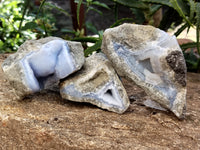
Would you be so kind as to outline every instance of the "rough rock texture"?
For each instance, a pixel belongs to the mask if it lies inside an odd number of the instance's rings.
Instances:
[[[124,85],[130,98],[131,102],[130,106],[126,112],[122,114],[119,114],[106,111],[85,103],[79,103],[68,101],[63,101],[59,94],[50,92],[46,94],[42,93],[37,94],[30,98],[26,98],[22,101],[13,101],[14,96],[13,91],[5,77],[0,67],[0,140],[0,149],[3,150],[199,150],[200,148],[200,94],[200,74],[194,74],[188,73],[187,92],[187,109],[186,118],[181,121],[170,112],[165,112],[153,109],[147,108],[137,102],[137,100],[144,100],[146,99],[144,91],[126,80],[122,79]],[[0,55],[0,66],[6,55]]]
[[[112,67],[110,61],[106,58],[104,54],[100,53],[96,54],[94,54],[86,59],[86,61],[82,69],[71,77],[67,78],[66,80],[61,83],[60,91],[61,95],[64,99],[66,99],[79,102],[88,102],[104,109],[119,113],[122,113],[128,108],[129,104],[129,100],[127,96],[127,94],[123,86],[116,73]]]
[[[152,99],[160,104],[165,108],[170,109],[179,118],[183,117],[186,107],[186,67],[183,55],[175,37],[174,36],[170,36],[165,32],[151,26],[147,26],[131,24],[124,24],[119,27],[108,29],[104,32],[104,36],[102,46],[102,50],[107,56],[111,61],[114,67],[120,76],[123,76],[133,81],[138,85],[143,88],[146,92]]]
[[[59,38],[53,37],[43,38],[45,39],[27,41],[21,45],[17,52],[11,55],[6,59],[2,65],[2,68],[7,78],[16,91],[17,99],[20,99],[27,95],[32,94],[41,90],[46,89],[51,89],[58,85],[60,79],[62,79],[66,77],[72,73],[80,69],[84,63],[84,58],[83,49],[81,43],[77,42],[72,42],[63,40]]]

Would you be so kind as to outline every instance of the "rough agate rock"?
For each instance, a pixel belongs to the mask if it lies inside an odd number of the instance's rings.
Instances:
[[[104,109],[118,113],[122,113],[128,108],[129,104],[129,100],[126,92],[124,88],[115,71],[112,67],[110,61],[106,58],[104,54],[100,53],[96,54],[94,54],[87,58],[83,68],[72,76],[68,78],[63,82],[61,84],[60,90],[61,96],[65,99],[73,101],[82,102],[87,102],[95,105]]]
[[[46,89],[50,89],[56,86],[58,87],[59,80],[64,78],[76,71],[80,69],[84,63],[84,58],[83,49],[81,43],[77,42],[72,42],[66,41],[62,39],[54,37],[43,38],[45,39],[27,41],[23,44],[22,44],[16,53],[11,55],[6,59],[2,65],[2,68],[6,77],[7,77],[11,84],[14,88],[16,92],[18,99],[20,99],[27,95],[32,94],[41,90]]]
[[[152,100],[159,103],[163,107],[169,109],[179,118],[183,117],[186,107],[186,67],[183,55],[175,37],[169,35],[165,32],[156,28],[149,26],[130,24],[124,24],[114,28],[108,29],[104,32],[104,36],[102,46],[102,50],[107,56],[120,76],[123,76],[133,81],[138,85],[145,90],[146,93],[150,96]]]

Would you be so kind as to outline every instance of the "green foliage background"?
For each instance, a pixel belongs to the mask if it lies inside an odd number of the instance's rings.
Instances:
[[[22,0],[7,0],[9,1],[4,1],[0,3],[0,13],[1,11],[0,18],[0,52],[9,52],[17,50],[20,44],[21,45],[26,39],[30,39],[35,38],[35,34],[34,34],[29,30],[20,32],[22,33],[20,35],[19,32],[19,28],[22,16],[23,2]],[[28,22],[33,20],[33,17],[29,16],[24,16],[24,23]]]
[[[38,10],[34,7],[32,2],[29,0],[5,0],[0,3],[0,13],[1,11],[0,18],[0,53],[11,52],[16,51],[20,45],[29,39],[34,39],[44,37],[49,35],[53,35],[53,32],[56,30],[55,25],[55,19],[51,13],[46,13],[45,16],[43,14],[48,10],[44,10],[42,13],[38,13]]]
[[[113,2],[113,8],[97,0],[74,0],[75,3],[77,3],[77,20],[79,24],[79,17],[80,9],[81,5],[85,5],[85,16],[87,17],[88,11],[94,11],[101,15],[105,15],[97,8],[103,8],[108,10],[114,12],[115,20],[112,25],[110,25],[111,28],[119,25],[125,22],[129,22],[133,23],[154,25],[154,21],[153,17],[156,12],[161,8],[167,8],[163,15],[162,21],[159,26],[160,29],[165,30],[177,24],[177,20],[179,20],[178,24],[183,23],[181,27],[175,34],[176,37],[185,29],[189,30],[192,27],[196,27],[196,35],[197,42],[186,44],[180,45],[184,53],[187,65],[189,70],[196,71],[200,71],[200,58],[198,57],[200,54],[199,35],[200,19],[200,3],[196,0],[127,0],[108,0]],[[41,0],[41,3],[39,7],[35,6],[32,0],[2,0],[0,3],[0,53],[5,52],[11,52],[16,51],[21,44],[28,39],[36,39],[48,36],[54,36],[54,34],[57,30],[55,26],[56,20],[54,16],[50,10],[55,9],[64,14],[71,19],[71,14],[55,4],[47,0]],[[103,31],[98,31],[95,26],[91,23],[85,22],[83,29],[76,29],[72,30],[64,29],[61,30],[65,35],[62,37],[68,40],[78,41],[82,42],[85,49],[85,56],[89,55],[95,51],[100,51],[103,34]],[[134,15],[134,18],[126,18],[118,19],[119,9],[120,4],[131,10]],[[98,35],[98,37],[91,37],[85,36],[85,32],[84,28]],[[190,51],[190,53],[185,53],[185,50],[189,48],[197,48],[197,56],[194,51]],[[95,44],[89,48],[86,43],[86,42],[91,42]],[[168,17],[172,14],[175,15],[175,19],[172,17]]]

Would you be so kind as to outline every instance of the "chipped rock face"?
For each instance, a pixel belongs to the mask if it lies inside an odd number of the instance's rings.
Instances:
[[[107,110],[119,113],[122,113],[128,108],[129,104],[129,100],[125,90],[122,84],[114,70],[111,65],[110,61],[106,58],[104,54],[100,53],[96,54],[94,54],[86,59],[86,61],[82,69],[78,72],[74,74],[61,83],[60,91],[61,95],[64,99],[67,99],[73,101],[82,102],[86,102],[90,103]]]
[[[54,87],[54,86],[58,86],[59,80],[64,78],[81,68],[84,62],[83,49],[81,43],[75,42],[71,42],[63,40],[59,38],[53,37],[50,37],[38,40],[33,40],[27,41],[22,45],[20,47],[16,53],[11,55],[6,59],[2,65],[2,68],[6,77],[7,77],[11,84],[15,89],[18,99],[20,99],[27,95],[32,94],[41,90],[46,89],[50,89]]]
[[[175,37],[169,35],[165,32],[156,28],[149,26],[138,25],[130,24],[124,24],[115,28],[108,29],[104,32],[104,36],[102,46],[102,50],[107,56],[120,76],[123,76],[133,81],[138,85],[145,90],[145,91],[151,98],[153,100],[158,103],[163,107],[169,109],[174,112],[176,116],[180,118],[184,115],[186,104],[186,67],[183,55]]]

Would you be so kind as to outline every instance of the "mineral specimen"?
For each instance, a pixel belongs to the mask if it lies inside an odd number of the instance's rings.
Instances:
[[[104,54],[100,53],[96,54],[94,54],[86,59],[86,61],[82,69],[66,79],[66,80],[61,83],[60,91],[61,95],[64,99],[67,99],[73,101],[82,102],[86,102],[90,103],[107,110],[119,113],[122,113],[128,108],[129,104],[129,100],[127,96],[126,92],[123,86],[116,73],[112,67],[110,61],[106,58]]]
[[[152,100],[159,103],[163,107],[169,109],[179,118],[183,117],[186,107],[186,67],[183,55],[175,37],[169,35],[165,32],[156,28],[149,26],[130,24],[124,24],[115,28],[107,29],[104,33],[102,46],[102,50],[107,56],[120,76],[123,76],[133,81],[138,85],[145,90],[146,93],[150,96]]]
[[[20,99],[27,95],[37,92],[43,89],[50,89],[56,86],[58,86],[59,80],[65,78],[70,74],[80,69],[84,63],[84,59],[83,50],[81,43],[77,42],[71,42],[63,40],[59,38],[53,37],[49,37],[44,39],[27,41],[23,44],[22,44],[16,53],[11,55],[6,59],[2,65],[3,70],[5,75],[8,79],[15,90],[17,98]]]

